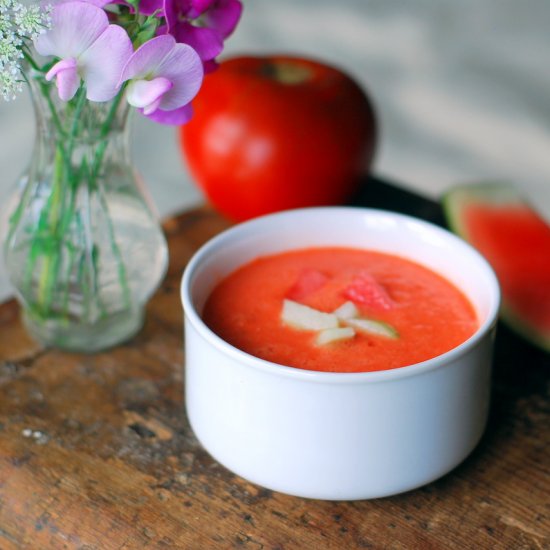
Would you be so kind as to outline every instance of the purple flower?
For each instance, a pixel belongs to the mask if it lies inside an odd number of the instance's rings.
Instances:
[[[233,32],[240,18],[242,11],[241,0],[147,0],[148,4],[157,1],[160,5],[162,1],[162,9],[166,19],[168,32],[175,37],[177,42],[186,43],[195,49],[205,64],[207,69],[212,66],[214,58],[222,52],[225,39]]]
[[[215,58],[222,52],[225,39],[231,35],[237,25],[242,13],[242,4],[240,0],[141,0],[139,4],[140,13],[147,16],[157,13],[158,17],[165,18],[166,24],[159,29],[159,34],[169,33],[175,37],[177,42],[189,44],[195,49],[203,61],[205,69],[210,70],[215,66]],[[117,3],[129,5],[126,0],[83,0],[101,7],[108,3]]]
[[[76,94],[82,79],[86,85],[86,97],[92,101],[107,101],[113,98],[119,90],[120,72],[132,54],[133,48],[127,33],[121,27],[109,24],[106,13],[100,8],[90,3],[74,1],[56,5],[52,13],[52,28],[36,38],[35,47],[40,55],[57,57],[61,60],[55,64],[46,75],[47,81],[55,78],[60,98],[64,101],[69,101]]]
[[[171,35],[161,35],[150,40],[142,45],[130,58],[123,69],[120,83],[130,81],[127,87],[127,100],[131,105],[136,107],[147,117],[164,124],[182,124],[188,121],[192,113],[189,103],[195,97],[202,83],[203,71],[201,60],[193,48],[186,44],[178,44]]]
[[[165,9],[164,5],[166,0],[141,0],[139,4],[139,11],[141,14],[149,16],[158,11],[158,17],[164,17],[164,9]]]

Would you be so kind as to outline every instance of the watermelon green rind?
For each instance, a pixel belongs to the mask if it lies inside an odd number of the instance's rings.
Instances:
[[[442,201],[444,212],[450,229],[474,246],[476,242],[475,235],[470,234],[470,230],[466,225],[463,213],[467,207],[473,204],[492,206],[500,205],[505,206],[517,206],[532,210],[530,206],[525,202],[514,187],[505,183],[486,182],[488,183],[468,184],[454,187],[443,196]],[[501,319],[513,330],[538,347],[550,352],[550,331],[546,330],[535,325],[517,311],[517,307],[503,291],[500,312]]]
[[[462,213],[465,207],[475,201],[483,204],[522,205],[525,203],[518,194],[514,187],[509,184],[489,182],[487,183],[469,184],[453,187],[444,195],[442,200],[445,213],[450,229],[466,240],[470,242],[472,237],[463,221]]]
[[[523,319],[516,313],[513,307],[503,299],[500,309],[500,317],[508,326],[518,334],[522,336],[536,346],[550,353],[550,335],[542,333],[539,329]]]

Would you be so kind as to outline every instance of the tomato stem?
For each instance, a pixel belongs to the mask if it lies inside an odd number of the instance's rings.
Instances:
[[[264,77],[278,82],[282,84],[291,85],[297,85],[311,80],[313,74],[310,68],[293,63],[280,61],[276,62],[268,61],[261,66],[260,74]]]

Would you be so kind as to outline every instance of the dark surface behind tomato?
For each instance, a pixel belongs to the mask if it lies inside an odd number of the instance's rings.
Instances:
[[[266,58],[240,57],[224,61],[218,70],[206,77],[203,87],[193,104],[195,112],[193,119],[181,129],[181,141],[183,153],[194,178],[212,204],[229,218],[238,221],[279,210],[305,206],[341,204],[347,201],[357,188],[361,175],[368,171],[374,153],[376,138],[376,124],[372,106],[364,91],[349,77],[338,70],[310,60],[286,57],[272,57]]]

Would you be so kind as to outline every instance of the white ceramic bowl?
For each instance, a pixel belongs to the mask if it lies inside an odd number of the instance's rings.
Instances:
[[[498,283],[489,265],[473,248],[443,229],[413,218],[381,210],[331,207],[295,210],[267,216],[234,227],[209,241],[195,254],[185,271],[182,283],[182,299],[185,313],[186,383],[186,406],[192,428],[205,449],[224,466],[252,482],[277,491],[303,497],[344,500],[380,497],[403,492],[437,479],[461,462],[476,446],[484,430],[488,416],[492,346],[499,301]],[[438,272],[459,287],[473,303],[481,324],[477,332],[460,346],[431,360],[394,370],[360,373],[332,373],[307,371],[271,363],[242,352],[215,335],[201,320],[201,311],[210,292],[220,280],[241,265],[257,257],[292,249],[319,246],[339,246],[374,249],[412,259]]]

